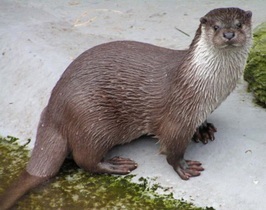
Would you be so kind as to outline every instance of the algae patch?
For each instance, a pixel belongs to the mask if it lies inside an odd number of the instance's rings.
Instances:
[[[176,200],[171,193],[167,193],[167,189],[162,188],[158,184],[152,185],[149,179],[140,178],[138,183],[132,183],[132,175],[126,176],[100,175],[93,175],[86,172],[76,166],[74,162],[70,160],[66,160],[59,174],[54,179],[29,193],[25,198],[20,201],[16,207],[19,210],[37,209],[40,210],[45,209],[127,209],[134,210],[145,209],[149,210],[164,209],[195,210],[208,209],[210,210],[214,208],[200,208],[193,205],[182,200]],[[4,191],[11,182],[15,179],[25,166],[28,159],[28,150],[23,146],[18,145],[14,137],[0,138],[0,194]],[[163,195],[156,192],[158,188],[166,192]]]
[[[9,185],[14,178],[15,177],[17,177],[25,166],[27,162],[29,156],[28,155],[28,150],[23,146],[18,145],[17,141],[18,139],[14,137],[9,136],[5,138],[0,138],[0,193]]]
[[[254,95],[257,103],[262,106],[266,108],[266,22],[264,22],[256,28],[255,27],[254,34],[254,43],[251,49],[245,70],[244,75],[244,79],[249,83],[248,88],[249,91],[253,92]]]

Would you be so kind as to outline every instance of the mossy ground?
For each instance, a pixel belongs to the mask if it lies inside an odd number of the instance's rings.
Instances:
[[[131,182],[132,176],[93,175],[88,173],[77,167],[73,161],[67,160],[64,164],[59,174],[54,179],[32,191],[21,200],[15,208],[19,210],[26,210],[33,209],[35,210],[62,209],[66,210],[71,209],[111,209],[126,209],[135,210],[143,209],[159,210],[170,209],[189,210],[214,209],[212,208],[200,208],[193,205],[182,200],[176,200],[171,193],[167,193],[167,189],[165,189],[156,184],[151,185],[149,179],[140,178],[138,183]],[[28,159],[28,151],[25,146],[21,146],[16,143],[17,138],[11,137],[0,138],[0,193],[2,193],[8,186],[19,174],[25,166]],[[156,193],[157,188],[166,192],[164,195]]]
[[[245,70],[244,75],[244,79],[249,83],[248,88],[249,91],[253,92],[257,103],[262,106],[266,108],[266,22],[257,27],[254,31],[254,43],[249,55],[249,56]]]

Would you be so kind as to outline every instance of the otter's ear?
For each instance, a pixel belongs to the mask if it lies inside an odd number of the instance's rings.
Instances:
[[[247,19],[250,19],[252,16],[252,12],[250,11],[245,11],[245,15]]]
[[[200,20],[201,24],[206,24],[208,20],[207,19],[206,17],[201,17]]]

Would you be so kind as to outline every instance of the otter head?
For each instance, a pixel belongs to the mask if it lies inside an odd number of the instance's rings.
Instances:
[[[238,8],[220,8],[212,10],[200,19],[200,25],[199,29],[201,34],[201,38],[203,38],[208,45],[217,48],[222,48],[245,47],[249,47],[251,44],[252,36],[251,23],[252,11],[245,11]]]

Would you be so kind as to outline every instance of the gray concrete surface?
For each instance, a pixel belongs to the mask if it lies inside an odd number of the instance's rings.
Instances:
[[[176,49],[188,47],[199,24],[199,18],[214,8],[221,7],[234,6],[253,11],[253,22],[254,26],[266,20],[266,0],[235,0],[213,1],[209,0],[193,1],[170,0],[164,1],[126,1],[120,0],[114,1],[106,0],[92,1],[70,0],[66,1],[60,0],[56,1],[48,0],[44,1],[32,0],[0,0],[0,83],[1,87],[0,96],[0,132],[1,136],[12,135],[20,138],[22,142],[29,137],[33,139],[31,146],[32,148],[40,113],[47,103],[51,90],[62,73],[71,61],[83,51],[95,45],[113,40],[136,40]],[[246,84],[241,79],[237,88],[223,104],[210,116],[209,120],[214,123],[218,130],[215,141],[205,145],[191,143],[185,157],[201,161],[206,169],[201,176],[187,181],[182,181],[167,163],[164,156],[158,154],[158,147],[155,140],[147,139],[142,139],[114,149],[109,155],[123,155],[138,161],[139,167],[133,173],[139,176],[157,177],[157,181],[166,187],[170,187],[176,198],[183,198],[201,206],[212,206],[217,209],[236,210],[266,210],[266,120],[266,110],[253,105],[251,94],[246,93]],[[185,31],[190,37],[179,32],[176,28]]]

